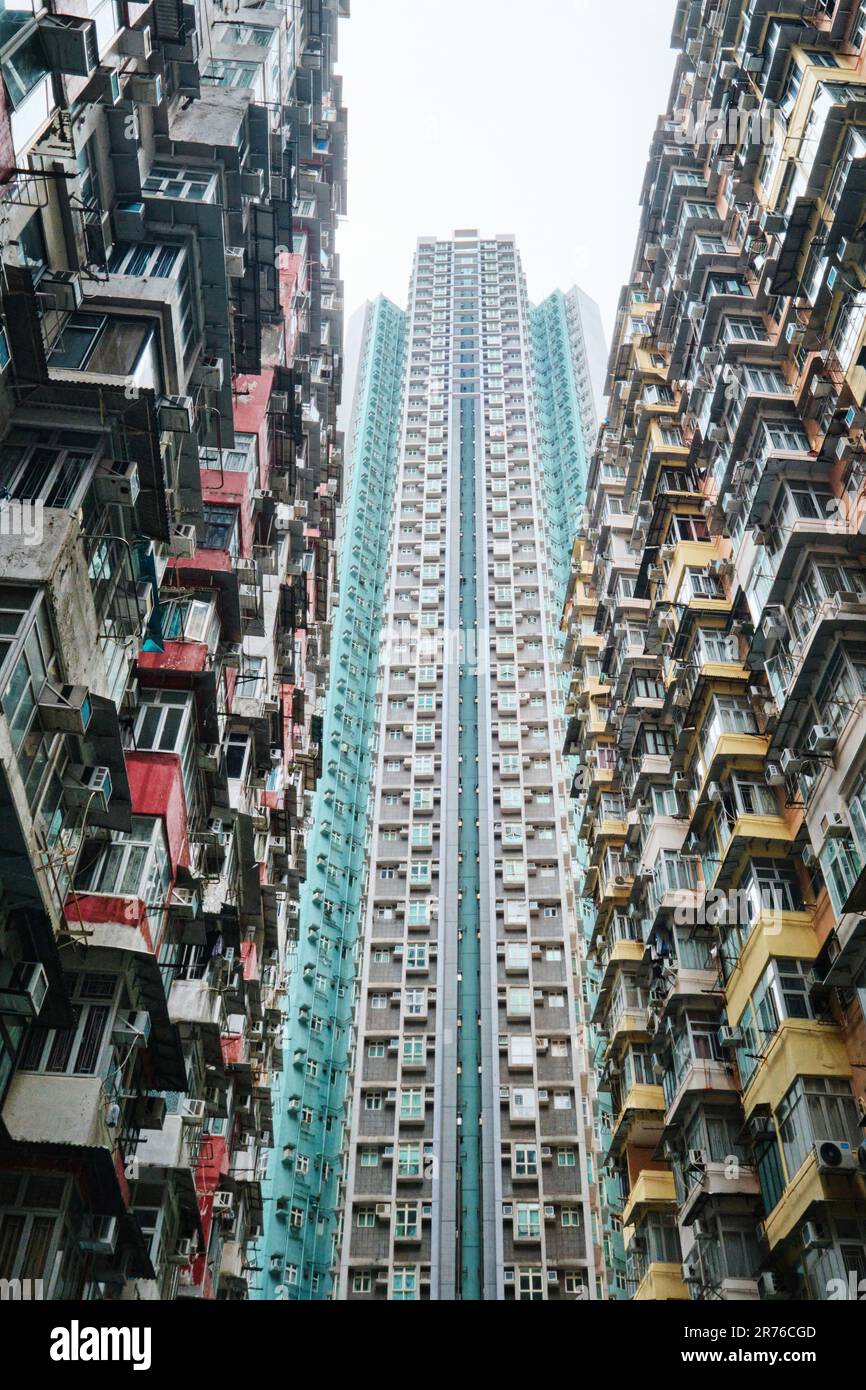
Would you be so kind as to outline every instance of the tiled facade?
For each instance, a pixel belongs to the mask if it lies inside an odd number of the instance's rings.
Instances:
[[[338,1297],[355,1300],[595,1298],[595,1191],[586,1147],[590,1103],[575,1010],[574,906],[558,680],[558,615],[563,594],[547,539],[549,506],[566,522],[566,564],[586,472],[579,401],[564,298],[547,307],[547,327],[562,355],[551,362],[542,311],[531,311],[514,239],[460,232],[450,241],[419,241],[407,314],[393,514],[388,557],[368,845]],[[555,401],[572,434],[570,450],[547,447]]]

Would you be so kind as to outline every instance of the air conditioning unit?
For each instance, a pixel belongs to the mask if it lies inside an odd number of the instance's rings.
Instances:
[[[823,835],[828,838],[844,838],[850,834],[850,827],[844,816],[839,811],[832,811],[822,817],[821,828]]]
[[[112,781],[109,769],[103,766],[90,766],[75,764],[69,764],[66,769],[63,786],[64,798],[67,806],[84,809],[89,805],[95,806],[96,810],[107,811],[112,792]]]
[[[208,773],[218,773],[221,757],[221,746],[217,744],[199,744],[196,751],[196,763],[199,770]]]
[[[184,524],[173,527],[169,543],[169,551],[171,555],[181,558],[192,557],[197,547],[197,535],[195,526],[190,524]]]
[[[37,702],[42,725],[47,730],[73,734],[80,736],[85,733],[90,723],[92,712],[90,694],[87,687],[78,685],[64,685],[54,688],[46,685],[41,692]]]
[[[782,770],[786,776],[794,776],[799,774],[802,769],[803,764],[803,760],[795,754],[790,749],[784,749],[780,755],[780,762]]]
[[[38,30],[45,54],[52,69],[64,75],[88,78],[94,74],[99,64],[98,44],[95,21],[70,15],[46,15],[39,17]]]
[[[83,296],[80,276],[77,271],[61,270],[50,270],[41,277],[37,289],[37,294],[51,301],[51,307],[60,312],[72,312],[80,308]]]
[[[391,1205],[388,1203],[378,1203],[375,1208],[376,1214],[376,1219],[385,1222],[390,1222],[391,1218]]]
[[[108,66],[102,66],[97,69],[99,103],[104,106],[114,106],[118,104],[121,95],[118,70]]]
[[[195,415],[194,402],[190,396],[169,396],[160,401],[158,413],[160,430],[186,434],[192,433],[195,428]]]
[[[180,1113],[183,1123],[196,1124],[203,1123],[207,1116],[207,1103],[204,1099],[194,1098],[183,1098],[180,1103]]]
[[[227,247],[225,249],[225,263],[226,275],[231,278],[242,278],[245,271],[245,253],[243,247]]]
[[[136,57],[146,60],[151,56],[152,48],[151,31],[149,26],[145,25],[140,28],[133,28],[129,27],[122,29],[115,46],[118,52],[130,57]]]
[[[849,1141],[829,1139],[815,1142],[814,1148],[817,1170],[822,1173],[833,1173],[852,1172],[858,1167],[856,1155]]]
[[[213,1198],[213,1212],[220,1213],[233,1212],[235,1204],[235,1197],[234,1193],[226,1191],[215,1191]]]
[[[139,495],[140,485],[138,466],[134,461],[116,460],[98,467],[93,479],[94,497],[100,502],[128,507],[133,507]]]
[[[786,782],[786,775],[780,763],[768,763],[765,767],[764,772],[765,780],[769,786],[784,786]]]
[[[224,382],[224,363],[221,357],[205,356],[200,359],[195,372],[195,376],[198,383],[205,388],[218,391],[222,389]]]
[[[93,1214],[87,1214],[83,1217],[78,1240],[79,1249],[84,1252],[107,1255],[112,1254],[116,1247],[118,1235],[118,1222],[117,1217]]]
[[[241,193],[245,196],[256,198],[263,198],[265,189],[264,172],[260,167],[241,171],[240,177]]]
[[[141,241],[145,234],[145,203],[139,200],[122,200],[116,204],[112,214],[116,236],[120,240]]]
[[[169,1263],[175,1265],[185,1265],[190,1263],[195,1255],[196,1247],[195,1241],[191,1238],[183,1238],[178,1240],[173,1253],[168,1258]]]
[[[117,1015],[112,1031],[112,1042],[120,1048],[127,1048],[131,1049],[146,1046],[150,1036],[151,1028],[151,1015],[145,1011],[121,1010]]]
[[[154,608],[154,587],[150,580],[142,579],[135,582],[135,597],[142,626],[146,626],[150,621]]]
[[[49,989],[45,969],[40,962],[1,960],[0,965],[0,1016],[11,1016],[27,1019],[37,1018]]]
[[[813,754],[826,754],[832,752],[836,744],[836,736],[828,726],[822,725],[813,725],[809,731],[806,742],[807,750]]]
[[[765,639],[770,640],[783,638],[787,632],[784,609],[780,606],[776,605],[767,608],[762,622],[761,629]]]
[[[771,1271],[763,1271],[758,1275],[757,1284],[759,1299],[766,1301],[776,1301],[786,1299],[787,1295],[778,1275]]]
[[[103,212],[89,217],[85,223],[85,232],[86,254],[88,264],[105,267],[113,249],[114,237],[110,212]]]
[[[829,1247],[832,1243],[832,1236],[826,1227],[817,1221],[806,1221],[801,1228],[801,1234],[804,1252],[809,1252],[816,1249]]]
[[[160,74],[132,74],[126,83],[125,94],[139,104],[149,106],[160,106],[163,96],[162,80]]]
[[[741,1029],[725,1025],[719,1027],[718,1038],[719,1047],[724,1050],[732,1050],[742,1045],[743,1041],[743,1034]]]
[[[163,1128],[167,1108],[164,1096],[152,1096],[148,1095],[137,1097],[133,1102],[127,1115],[128,1122],[133,1129],[159,1130]]]

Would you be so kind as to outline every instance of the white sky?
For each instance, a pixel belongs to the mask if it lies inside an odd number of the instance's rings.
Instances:
[[[619,291],[630,271],[638,220],[638,199],[651,133],[666,104],[675,56],[669,46],[675,0],[353,0],[351,19],[340,22],[340,57],[349,122],[348,215],[337,237],[349,313],[381,291],[403,306],[417,235],[449,236],[456,227],[477,227],[483,234],[516,233],[533,302],[576,281],[599,303],[609,338]]]

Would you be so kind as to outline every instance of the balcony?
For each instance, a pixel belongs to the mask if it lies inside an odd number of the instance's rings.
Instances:
[[[632,1189],[622,1213],[622,1222],[624,1226],[632,1225],[639,1216],[649,1210],[676,1211],[677,1201],[673,1174],[669,1171],[643,1169]]]
[[[635,1301],[654,1301],[689,1300],[689,1293],[682,1277],[682,1266],[678,1263],[652,1262],[648,1267],[633,1296]]]
[[[760,1209],[761,1193],[757,1173],[742,1159],[734,1168],[727,1159],[722,1161],[707,1160],[695,1171],[694,1180],[687,1193],[685,1200],[680,1206],[678,1214],[681,1225],[690,1225],[706,1211],[726,1206],[757,1213]]]
[[[614,1121],[611,1134],[610,1155],[615,1157],[622,1152],[627,1145],[654,1150],[661,1139],[664,1127],[665,1102],[662,1087],[638,1082],[630,1088],[619,1112]]]
[[[798,1076],[851,1077],[850,1063],[841,1032],[836,1026],[810,1020],[784,1019],[764,1050],[763,1056],[743,1094],[743,1107],[747,1118],[760,1107],[775,1107]]]

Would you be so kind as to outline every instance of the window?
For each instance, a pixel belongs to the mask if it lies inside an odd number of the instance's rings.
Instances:
[[[370,1112],[382,1111],[383,1106],[382,1092],[366,1092],[364,1098],[364,1110]]]
[[[426,1064],[426,1043],[424,1038],[418,1037],[404,1039],[402,1045],[402,1060],[404,1066],[419,1066]]]
[[[395,1301],[414,1301],[417,1297],[417,1272],[414,1267],[402,1266],[395,1266],[392,1275],[391,1298]]]
[[[534,1063],[535,1047],[533,1039],[531,1035],[512,1034],[508,1039],[509,1051],[509,1061],[512,1066],[521,1067],[532,1067]]]
[[[13,428],[7,435],[0,452],[0,483],[9,495],[25,500],[41,499],[46,506],[68,508],[80,505],[92,465],[99,453],[100,441],[97,435],[73,430],[33,431]]]
[[[406,990],[404,995],[405,1005],[405,1012],[407,1016],[417,1016],[422,1017],[426,1015],[427,1009],[426,989],[421,988]]]
[[[576,1155],[574,1149],[557,1149],[557,1167],[574,1167],[576,1164]]]
[[[538,1269],[517,1269],[517,1301],[544,1301],[542,1270]]]
[[[112,274],[131,276],[144,276],[160,278],[173,278],[175,267],[181,255],[181,247],[163,243],[149,242],[133,243],[121,242],[116,245],[109,262],[108,270]]]
[[[180,755],[187,811],[192,811],[195,795],[196,771],[196,746],[193,704],[193,696],[187,692],[141,688],[139,692],[139,707],[134,728],[134,744],[137,749],[176,753]]]
[[[215,184],[215,176],[206,169],[186,169],[166,164],[154,163],[142,186],[143,193],[187,202],[192,201],[208,201],[212,198]]]
[[[201,75],[201,83],[228,88],[251,88],[255,86],[257,77],[262,70],[261,65],[255,62],[210,60],[206,65]]]
[[[528,943],[518,942],[520,943],[506,943],[506,970],[512,970],[527,971],[529,967],[530,952]]]
[[[417,1203],[397,1203],[395,1209],[395,1238],[414,1239],[419,1236],[419,1209]]]
[[[398,1149],[398,1176],[410,1178],[421,1176],[421,1147],[419,1143],[409,1142],[400,1142]]]
[[[514,1231],[515,1239],[529,1239],[534,1240],[540,1238],[541,1225],[540,1208],[537,1203],[516,1203],[514,1209]]]
[[[196,642],[202,642],[212,646],[216,644],[219,628],[219,618],[215,603],[210,599],[183,599],[169,601],[161,605],[160,613],[163,636],[166,640]]]
[[[419,1120],[423,1118],[424,1110],[424,1097],[423,1088],[403,1088],[400,1093],[400,1107],[399,1116],[400,1120]]]
[[[364,1148],[360,1150],[360,1166],[367,1168],[374,1168],[379,1166],[379,1157],[378,1150],[370,1148]]]
[[[372,1275],[368,1272],[354,1274],[352,1281],[352,1291],[356,1294],[363,1294],[370,1293],[372,1289]]]
[[[844,1078],[802,1077],[797,1078],[779,1106],[775,1116],[782,1147],[789,1182],[793,1179],[815,1143],[827,1139],[847,1141],[856,1149],[862,1137],[859,1127],[859,1117],[849,1081]]]
[[[205,527],[203,548],[224,551],[234,556],[239,555],[239,509],[235,507],[222,507],[205,504],[203,508]]]
[[[371,1207],[359,1207],[356,1212],[356,1227],[362,1229],[370,1229],[375,1227],[375,1210]]]
[[[71,1028],[47,1029],[31,1028],[25,1040],[19,1062],[20,1069],[51,1074],[92,1075],[104,1074],[108,1061],[110,1024],[114,1016],[120,990],[120,977],[116,975],[81,971],[67,977],[74,1021]]]
[[[130,832],[112,831],[110,842],[86,840],[75,885],[78,891],[141,899],[154,915],[163,910],[167,901],[172,875],[168,846],[162,819],[133,815]]]
[[[43,1291],[45,1297],[55,1296],[56,1285],[52,1289],[52,1272],[55,1266],[62,1226],[62,1215],[67,1203],[67,1189],[70,1181],[65,1175],[5,1173],[0,1176],[0,1279],[43,1279],[45,1283]]]
[[[510,1017],[528,1017],[530,1013],[530,990],[522,987],[509,987],[508,992],[507,1012]]]
[[[536,1145],[515,1145],[512,1152],[514,1177],[536,1177],[538,1173],[538,1154]]]

